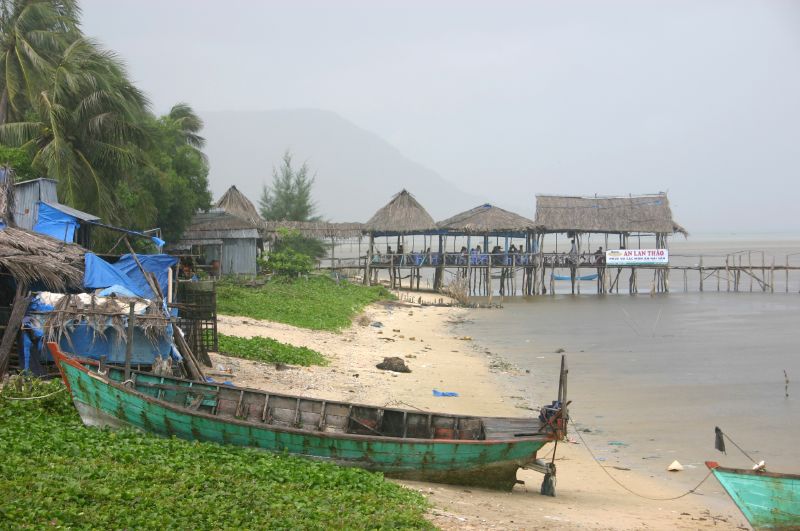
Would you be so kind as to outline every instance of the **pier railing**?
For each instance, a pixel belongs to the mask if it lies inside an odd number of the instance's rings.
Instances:
[[[447,280],[446,275],[468,278],[470,294],[488,296],[493,294],[516,295],[594,292],[601,293],[637,293],[641,290],[655,292],[682,291],[774,292],[800,292],[800,252],[779,256],[769,256],[766,251],[743,250],[735,253],[694,255],[671,253],[669,266],[618,266],[605,264],[604,255],[599,253],[511,252],[490,253],[478,252],[432,252],[384,253],[346,258],[324,258],[319,263],[319,268],[362,279],[368,274],[372,282],[379,282],[380,271],[388,272],[390,287],[403,287],[403,280],[409,279],[406,287],[440,289]]]

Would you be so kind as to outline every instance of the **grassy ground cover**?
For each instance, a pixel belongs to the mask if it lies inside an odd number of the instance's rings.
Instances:
[[[0,396],[0,528],[155,529],[324,529],[431,528],[423,516],[427,503],[420,494],[383,480],[379,474],[260,451],[155,437],[132,431],[110,431],[83,427],[66,391],[40,401],[9,401],[7,395],[43,395],[59,388],[61,382],[50,382],[19,392],[13,383],[5,387]]]
[[[217,309],[220,314],[242,316],[285,323],[304,328],[336,331],[350,326],[352,318],[367,305],[378,300],[390,299],[392,295],[385,288],[378,286],[369,287],[343,282],[337,283],[328,277],[322,276],[311,276],[306,279],[287,280],[276,278],[259,287],[250,287],[236,284],[232,282],[221,282],[217,287]]]
[[[298,347],[280,342],[270,338],[255,337],[251,338],[244,338],[219,334],[218,336],[220,353],[245,359],[264,362],[307,366],[314,365],[328,365],[325,357],[317,351],[304,347]]]

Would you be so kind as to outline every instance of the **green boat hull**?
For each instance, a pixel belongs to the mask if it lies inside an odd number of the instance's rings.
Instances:
[[[68,361],[59,360],[62,374],[71,391],[74,402],[85,424],[94,426],[131,427],[162,436],[173,436],[192,441],[204,441],[288,453],[381,472],[391,477],[510,490],[516,482],[516,469],[532,464],[539,449],[552,439],[552,435],[520,437],[516,440],[455,440],[398,438],[338,433],[313,432],[228,418],[222,419],[206,412],[193,410],[154,397],[95,373]],[[198,382],[193,389],[202,388],[204,384]]]
[[[712,462],[708,462],[707,465],[749,522],[756,529],[800,529],[800,475],[763,472],[741,469],[723,468]]]

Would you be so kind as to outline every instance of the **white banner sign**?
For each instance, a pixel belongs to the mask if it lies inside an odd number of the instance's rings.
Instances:
[[[618,250],[608,250],[606,253],[606,264],[609,266],[667,266],[669,261],[668,249],[620,249]]]

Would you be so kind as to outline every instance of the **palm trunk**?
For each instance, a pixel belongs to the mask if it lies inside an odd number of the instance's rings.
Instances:
[[[7,119],[8,112],[8,96],[7,87],[5,87],[2,92],[2,96],[0,96],[0,125],[5,124]]]

